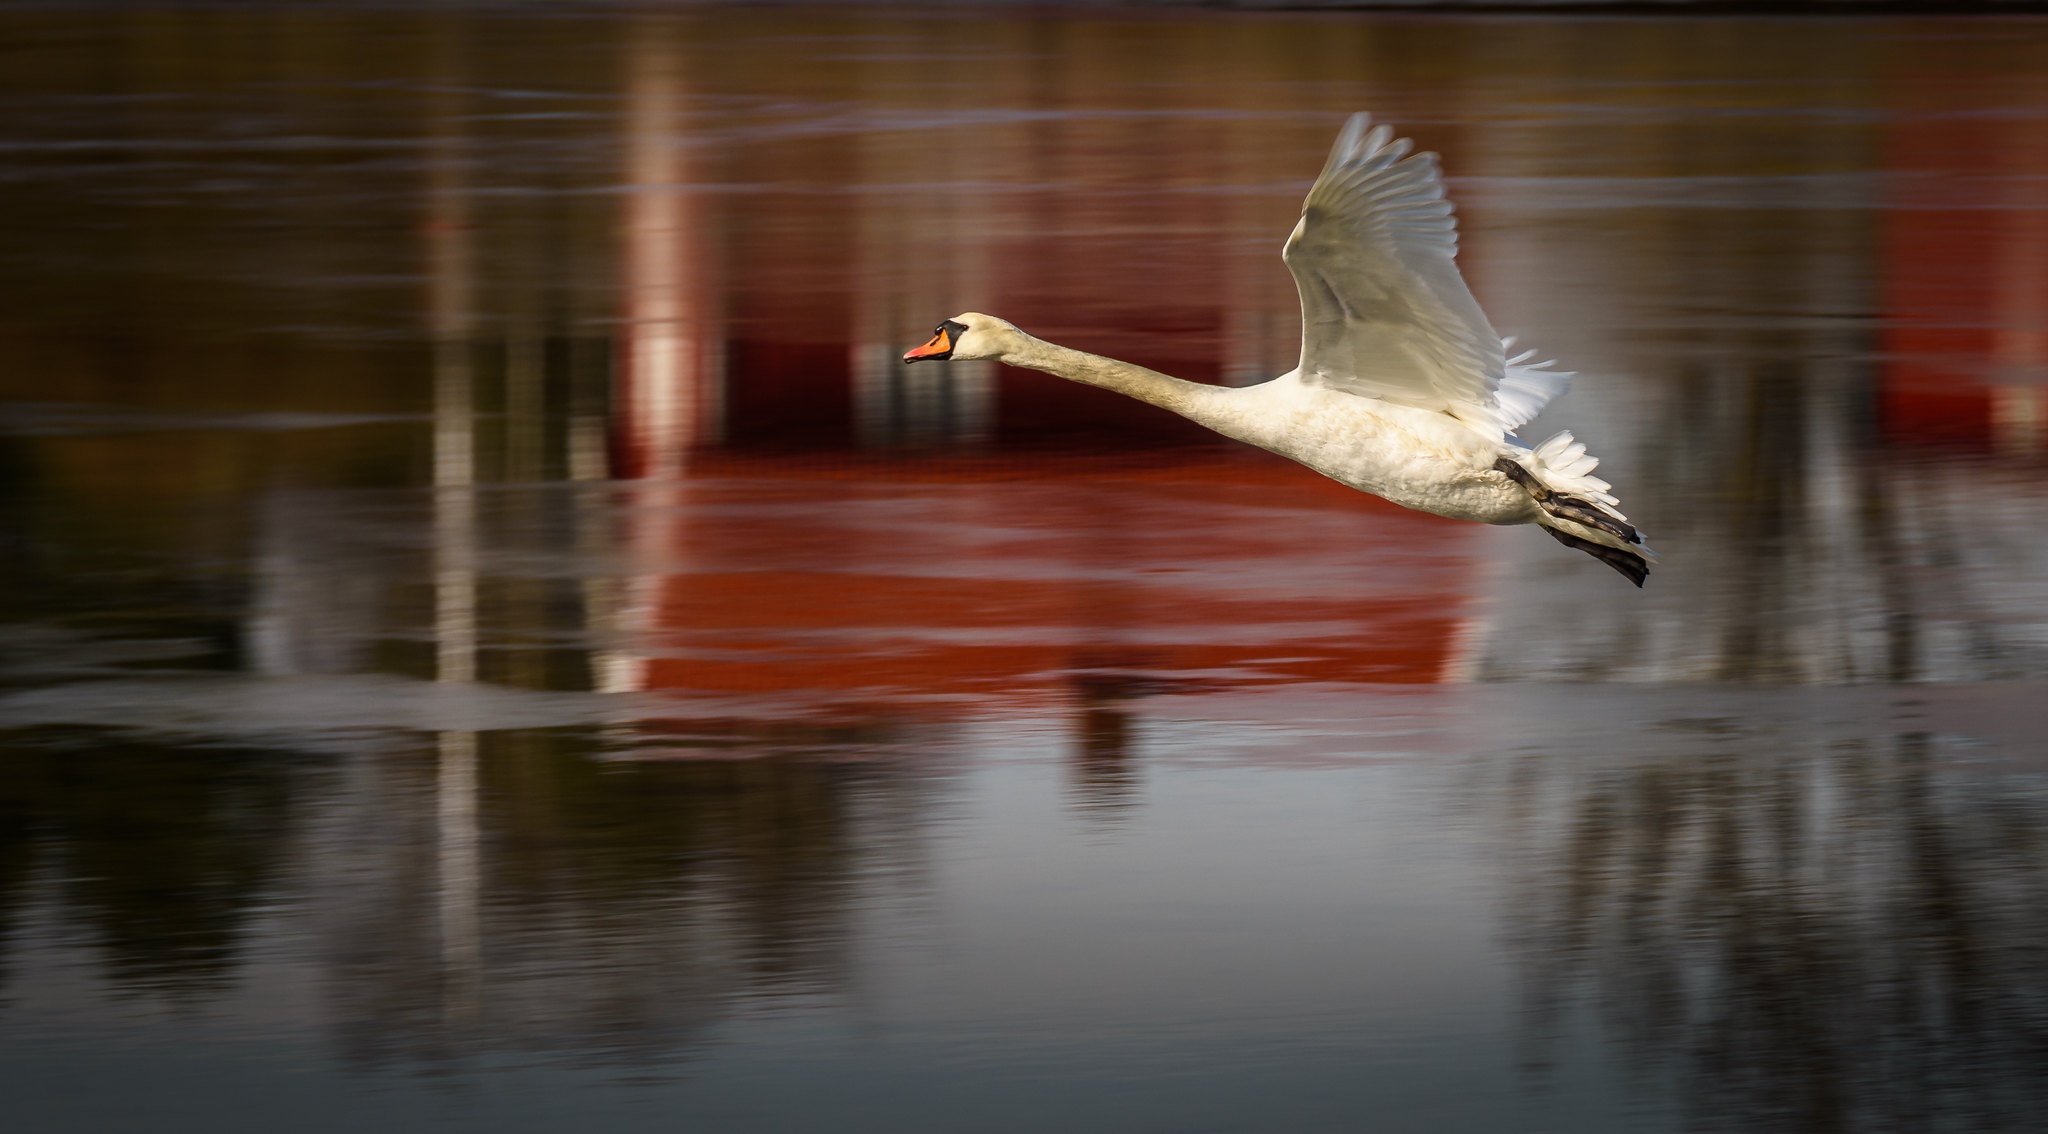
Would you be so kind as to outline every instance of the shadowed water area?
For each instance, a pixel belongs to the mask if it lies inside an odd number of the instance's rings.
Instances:
[[[2019,1130],[2048,1108],[2048,394],[2048,21],[1452,20],[1376,15],[357,12],[129,9],[0,17],[0,1093],[9,1130]],[[897,356],[963,309],[1200,382],[1247,385],[1293,366],[1299,316],[1278,248],[1340,122],[1364,109],[1442,154],[1463,231],[1460,265],[1495,324],[1581,376],[1526,434],[1573,429],[1664,558],[1644,591],[1528,528],[1491,529],[1404,511],[1110,394],[980,362],[903,368]]]

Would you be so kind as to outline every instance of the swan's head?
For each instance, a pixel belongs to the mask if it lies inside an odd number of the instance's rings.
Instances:
[[[975,312],[966,312],[940,323],[930,341],[905,353],[903,357],[906,363],[928,360],[955,360],[960,361],[997,359],[1015,347],[1021,339],[1021,332],[1005,320]]]

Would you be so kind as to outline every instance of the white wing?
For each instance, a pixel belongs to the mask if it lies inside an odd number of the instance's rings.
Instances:
[[[1499,395],[1508,371],[1502,342],[1475,301],[1455,265],[1456,227],[1433,153],[1408,156],[1412,143],[1359,113],[1348,120],[1310,194],[1282,255],[1297,283],[1303,315],[1302,380],[1406,405],[1443,411],[1480,427],[1508,432],[1531,416],[1563,386],[1564,375],[1530,374],[1519,365],[1507,399]]]

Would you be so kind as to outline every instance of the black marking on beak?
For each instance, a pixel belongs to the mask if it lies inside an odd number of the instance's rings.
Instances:
[[[906,353],[903,360],[906,364],[921,361],[942,361],[950,359],[961,337],[969,328],[954,320],[945,320],[937,327],[933,338],[925,344]]]

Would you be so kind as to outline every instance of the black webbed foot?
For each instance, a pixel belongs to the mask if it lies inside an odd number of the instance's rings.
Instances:
[[[1621,573],[1639,588],[1643,586],[1649,572],[1649,565],[1644,559],[1627,551],[1609,547],[1545,526],[1545,531],[1562,544],[1585,552]]]

